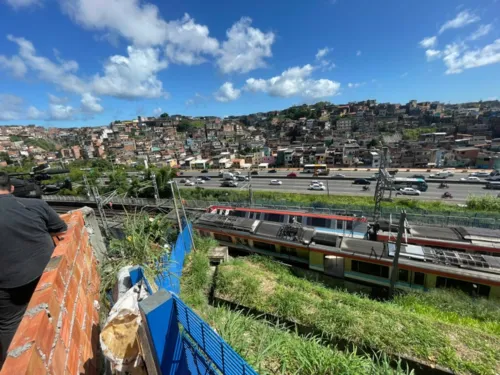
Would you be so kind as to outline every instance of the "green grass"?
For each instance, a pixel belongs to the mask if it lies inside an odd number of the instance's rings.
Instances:
[[[46,151],[56,151],[56,144],[52,141],[40,138],[34,139],[36,138],[28,138],[23,141],[27,145],[33,146],[41,148]]]
[[[373,197],[363,196],[339,195],[314,195],[310,194],[254,191],[253,196],[255,203],[265,203],[279,205],[304,205],[327,206],[334,205],[340,208],[363,210],[370,213],[373,211],[374,202]],[[496,213],[500,212],[500,200],[494,196],[478,197],[470,196],[467,201],[467,207],[462,207],[445,203],[441,201],[426,201],[402,198],[398,198],[392,202],[382,202],[382,209],[405,209],[411,212],[424,212],[445,214],[450,213],[460,213],[463,215],[470,215],[471,212],[486,213]],[[182,193],[184,199],[195,199],[212,201],[231,202],[248,202],[249,197],[247,191],[240,191],[236,190],[199,188],[197,189],[185,189]]]
[[[413,373],[399,364],[395,369],[390,366],[388,358],[381,353],[375,360],[365,355],[361,355],[354,351],[350,352],[341,351],[333,347],[322,345],[318,338],[301,336],[296,333],[285,330],[281,327],[223,307],[213,307],[209,305],[207,296],[211,284],[210,269],[207,253],[209,248],[216,245],[213,240],[195,237],[196,251],[191,252],[186,261],[181,282],[181,298],[198,312],[217,332],[237,352],[261,375],[281,374],[286,375],[335,375],[339,374],[354,375],[400,375]]]
[[[500,372],[500,338],[493,333],[497,314],[491,307],[489,316],[480,321],[478,317],[480,308],[475,312],[462,313],[461,319],[450,319],[453,313],[460,315],[460,304],[452,305],[439,316],[434,315],[431,309],[438,309],[441,303],[438,298],[434,298],[434,306],[430,303],[426,313],[420,313],[415,307],[419,303],[401,299],[393,303],[376,302],[365,297],[333,289],[294,276],[288,268],[262,257],[252,257],[247,260],[237,260],[220,267],[216,284],[216,296],[311,327],[334,339],[344,339],[357,346],[366,346],[388,353],[415,357],[430,364],[445,366],[459,373],[482,374],[495,374]],[[479,323],[465,324],[468,318]],[[483,330],[487,324],[492,324],[492,329]],[[250,292],[246,292],[247,285],[252,285]],[[425,306],[425,298],[420,300]]]
[[[473,298],[458,290],[432,290],[428,292],[415,292],[397,295],[393,302],[406,310],[431,317],[442,322],[451,323],[480,329],[487,332],[500,336],[500,304],[498,300],[477,299]]]

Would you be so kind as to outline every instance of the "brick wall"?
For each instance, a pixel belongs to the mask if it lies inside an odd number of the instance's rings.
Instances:
[[[100,281],[95,257],[89,241],[89,236],[84,224],[84,219],[80,210],[61,216],[68,225],[68,231],[58,239],[54,239],[57,245],[32,297],[26,312],[9,348],[9,353],[0,375],[31,375],[86,374],[91,375],[97,373],[97,360],[99,337],[99,289]]]

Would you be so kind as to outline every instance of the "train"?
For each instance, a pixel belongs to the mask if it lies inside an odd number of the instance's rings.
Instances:
[[[230,252],[242,252],[259,254],[275,258],[338,278],[378,287],[389,287],[395,248],[394,242],[384,242],[355,237],[351,234],[345,235],[329,231],[323,231],[309,225],[305,225],[295,220],[287,222],[279,222],[214,213],[203,213],[194,222],[194,228],[200,236],[211,236],[223,246],[228,246]],[[500,257],[487,255],[446,250],[431,247],[404,243],[401,247],[398,276],[395,288],[405,290],[426,290],[434,288],[458,288],[472,295],[494,298],[500,298]]]
[[[368,229],[370,225],[365,217],[350,215],[335,215],[303,211],[277,210],[266,208],[255,208],[235,207],[218,205],[208,207],[207,212],[230,216],[251,218],[282,223],[288,223],[294,220],[302,224],[314,227],[318,232],[329,232],[357,238],[366,238]],[[487,255],[500,256],[500,230],[463,227],[442,227],[419,225],[412,225],[406,229],[405,242],[416,245],[429,246],[440,249],[477,253]],[[382,242],[394,241],[397,235],[397,225],[381,219],[376,226],[376,240]]]

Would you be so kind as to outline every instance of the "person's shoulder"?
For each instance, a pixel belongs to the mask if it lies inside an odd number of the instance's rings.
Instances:
[[[15,197],[16,200],[23,205],[27,207],[43,207],[47,206],[47,203],[41,199],[31,198],[25,198]]]

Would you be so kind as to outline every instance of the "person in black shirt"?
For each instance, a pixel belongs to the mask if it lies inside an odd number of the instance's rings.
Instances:
[[[44,270],[51,257],[55,246],[51,235],[68,230],[66,224],[46,202],[38,199],[18,198],[13,195],[14,187],[10,184],[9,174],[0,171],[0,313],[0,370],[5,360],[8,348],[28,305],[29,301]]]

